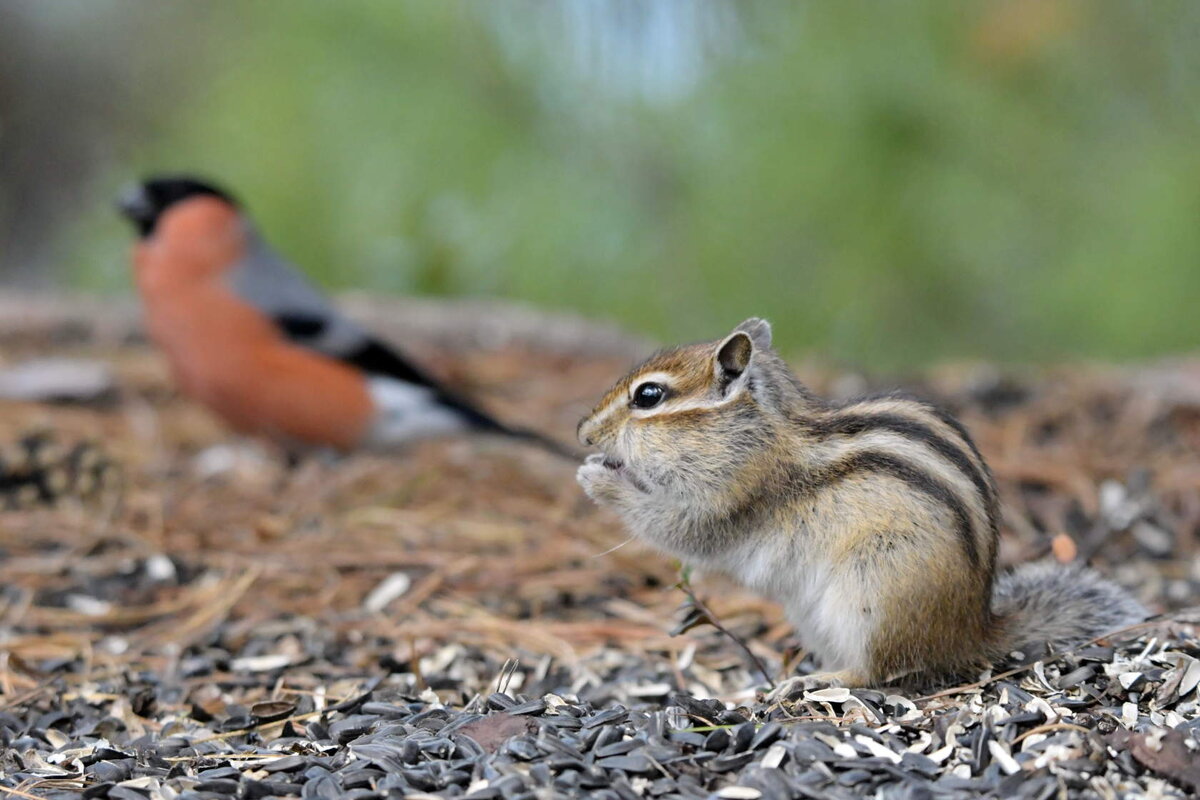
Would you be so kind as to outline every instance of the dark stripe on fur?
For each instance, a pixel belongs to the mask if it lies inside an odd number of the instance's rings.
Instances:
[[[875,472],[889,475],[902,481],[912,488],[925,494],[949,509],[955,518],[957,532],[968,559],[974,566],[979,566],[978,544],[974,535],[968,510],[959,497],[947,486],[922,470],[897,457],[879,451],[864,451],[849,456],[821,470],[815,478],[814,488],[836,483],[858,472]]]
[[[990,491],[986,496],[990,529],[993,541],[999,540],[999,496],[990,470],[975,442],[962,422],[938,405],[916,400],[915,402],[957,433],[961,439],[969,448],[982,468],[984,477],[988,484]],[[989,569],[994,569],[997,547],[992,545]]]
[[[955,417],[940,406],[903,390],[883,393],[868,395],[850,401],[841,407],[845,408],[867,402],[890,400],[899,401],[912,404],[931,414],[944,424],[953,429],[967,446],[980,463],[986,465],[973,439],[964,425]]]
[[[994,489],[987,475],[962,449],[921,422],[894,413],[843,412],[835,415],[810,421],[806,426],[819,435],[839,435],[854,436],[872,430],[887,430],[908,438],[921,441],[951,463],[973,483],[982,499],[990,524],[994,523],[995,505],[992,501]]]
[[[952,428],[967,445],[980,463],[985,463],[973,439],[962,422],[939,406],[925,403],[921,403],[922,407],[934,415],[944,424]]]
[[[744,541],[746,529],[761,529],[777,523],[774,517],[786,503],[780,503],[780,497],[795,500],[809,497],[857,473],[868,472],[891,475],[946,507],[954,517],[957,535],[971,564],[977,567],[985,566],[990,571],[991,565],[980,565],[979,543],[974,533],[970,515],[966,506],[953,490],[932,476],[900,458],[880,451],[862,451],[813,472],[794,464],[784,465],[774,479],[767,481],[729,510],[721,519],[707,522],[700,549],[704,553],[719,552],[733,540]]]

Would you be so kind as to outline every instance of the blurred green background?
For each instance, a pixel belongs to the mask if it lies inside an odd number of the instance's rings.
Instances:
[[[506,298],[608,318],[665,341],[714,336],[747,315],[769,316],[784,349],[889,370],[960,357],[1031,361],[1080,356],[1123,359],[1196,349],[1200,338],[1200,5],[1190,0],[1151,3],[1014,0],[967,2],[736,2],[732,0],[579,0],[575,2],[215,2],[172,4],[126,0],[6,0],[0,11],[0,263],[5,284],[129,292],[128,232],[112,211],[111,196],[133,177],[157,171],[195,171],[227,186],[249,206],[272,242],[329,288]]]

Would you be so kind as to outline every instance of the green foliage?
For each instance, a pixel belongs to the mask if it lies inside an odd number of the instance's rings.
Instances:
[[[137,173],[193,169],[226,183],[247,202],[272,241],[327,286],[429,294],[501,296],[611,318],[664,341],[715,336],[747,315],[768,316],[781,346],[881,368],[904,368],[933,358],[970,357],[1028,360],[1074,355],[1137,357],[1195,347],[1200,339],[1195,309],[1200,289],[1200,8],[1189,3],[978,2],[745,4],[733,54],[714,60],[693,93],[657,102],[613,98],[565,71],[560,56],[519,57],[500,46],[490,14],[464,2],[315,2],[213,4],[191,86],[127,161],[116,166],[105,192]],[[111,286],[128,278],[114,271],[121,234],[106,205],[78,230],[80,283]],[[509,13],[533,15],[539,5],[513,5]]]

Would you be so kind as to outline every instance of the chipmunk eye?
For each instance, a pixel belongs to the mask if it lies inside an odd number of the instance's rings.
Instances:
[[[661,384],[653,382],[645,382],[636,387],[633,394],[632,404],[635,408],[646,409],[651,408],[657,405],[665,398],[666,392],[666,388]]]

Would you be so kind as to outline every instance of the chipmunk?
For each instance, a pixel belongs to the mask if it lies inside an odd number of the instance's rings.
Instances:
[[[591,499],[616,511],[633,534],[699,569],[720,572],[782,604],[803,645],[817,656],[825,672],[788,681],[787,692],[824,686],[868,686],[921,676],[952,676],[993,664],[1012,653],[1040,646],[1064,647],[1145,619],[1146,611],[1125,591],[1086,568],[1034,562],[997,577],[998,497],[990,471],[963,425],[927,402],[891,396],[833,405],[812,395],[771,347],[771,326],[752,317],[721,340],[661,351],[621,378],[577,428],[581,444],[600,449],[579,467],[576,478]]]

